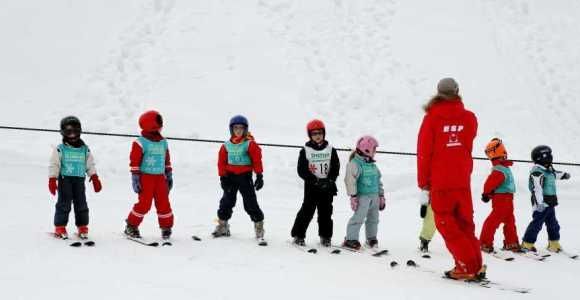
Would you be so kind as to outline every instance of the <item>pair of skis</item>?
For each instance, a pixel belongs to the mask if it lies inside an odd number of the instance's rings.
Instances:
[[[142,238],[138,238],[132,237],[125,235],[125,237],[129,240],[145,246],[151,247],[168,246],[173,246],[172,242],[168,239],[163,239],[160,241],[152,241]]]
[[[337,246],[333,245],[332,247],[356,253],[362,254],[366,252],[367,250],[371,252],[371,256],[376,257],[381,257],[389,254],[389,252],[387,249],[383,249],[378,247],[361,247],[359,250],[343,246]]]
[[[527,294],[531,292],[531,289],[514,286],[490,280],[486,279],[476,280],[458,280],[450,278],[444,275],[441,275],[441,278],[447,281],[472,287],[476,287],[490,289],[494,289],[516,293],[521,294]],[[412,260],[408,260],[406,263],[407,269],[413,270],[417,270],[422,272],[434,274],[440,274],[440,272],[422,266],[418,264]],[[397,261],[391,261],[390,264],[391,268],[394,269],[398,268],[399,264]]]
[[[268,246],[268,241],[263,238],[257,238],[255,239],[258,246],[262,246],[263,247]],[[192,238],[192,240],[200,242],[202,240],[199,236],[195,235],[193,235]],[[223,237],[227,237],[230,235],[224,236],[216,236],[212,235],[212,238],[216,239],[219,238]]]
[[[305,246],[307,245],[302,246],[297,244],[292,241],[288,241],[289,244],[295,248],[303,252],[311,254],[317,254],[319,250],[318,248],[311,247]],[[340,254],[341,250],[331,246],[332,247],[327,247],[320,245],[320,246],[328,251],[328,253],[333,254]]]
[[[89,247],[94,247],[96,244],[93,240],[85,237],[84,238],[78,237],[78,240],[75,240],[69,244],[70,247],[77,248],[84,246]],[[49,235],[57,239],[65,241],[70,241],[69,237],[67,236],[59,236],[54,233],[50,232],[48,232]]]

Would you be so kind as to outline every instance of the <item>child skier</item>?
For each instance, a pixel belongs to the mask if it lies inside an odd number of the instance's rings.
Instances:
[[[324,123],[319,120],[312,120],[307,125],[307,133],[310,140],[306,143],[304,147],[300,152],[297,167],[298,174],[304,181],[304,199],[301,207],[297,214],[291,233],[295,244],[301,246],[305,246],[304,240],[308,226],[313,217],[315,211],[318,207],[318,227],[321,246],[330,247],[333,233],[332,206],[333,198],[337,193],[336,180],[339,174],[340,164],[337,152],[325,139],[326,132]]]
[[[420,216],[423,220],[419,238],[420,242],[419,247],[419,251],[426,254],[429,253],[429,244],[433,238],[436,231],[436,227],[434,219],[434,215],[430,203],[430,197],[428,191],[421,191],[420,204]]]
[[[500,139],[494,138],[488,144],[485,150],[485,154],[490,160],[493,166],[492,172],[485,181],[482,197],[482,201],[487,203],[492,199],[492,211],[485,221],[480,236],[481,250],[487,253],[491,253],[495,251],[493,246],[494,236],[497,229],[502,222],[504,225],[503,230],[504,236],[503,249],[516,252],[520,251],[519,240],[517,233],[515,222],[513,197],[516,190],[514,177],[510,168],[513,164],[512,162],[507,160],[508,154],[504,145]]]
[[[255,235],[260,245],[266,245],[264,238],[264,215],[258,204],[255,191],[259,191],[264,186],[262,159],[261,149],[255,141],[253,137],[249,132],[249,122],[244,116],[238,115],[231,118],[229,123],[230,139],[223,144],[219,151],[218,164],[218,171],[222,188],[224,193],[220,201],[219,208],[217,212],[218,220],[218,224],[212,234],[214,237],[229,236],[230,232],[228,221],[231,217],[236,201],[238,191],[242,194],[244,208],[254,223]],[[256,181],[253,180],[253,172],[256,172]]]
[[[160,133],[163,127],[163,119],[159,112],[151,110],[146,112],[140,116],[139,121],[140,128],[142,129],[141,136],[136,139],[133,143],[130,155],[130,170],[132,174],[132,187],[134,192],[138,194],[138,201],[133,207],[126,220],[126,227],[124,232],[129,238],[140,239],[141,237],[140,232],[138,228],[144,217],[151,208],[153,201],[155,202],[162,239],[167,240],[171,237],[174,218],[169,200],[169,192],[172,188],[173,184],[172,169],[167,141]]]
[[[58,194],[54,219],[55,230],[54,233],[55,237],[67,240],[68,236],[66,228],[72,204],[74,206],[75,224],[78,229],[77,236],[82,239],[88,239],[89,210],[86,199],[85,190],[85,176],[88,175],[96,193],[101,192],[102,186],[96,171],[94,158],[88,147],[80,137],[82,131],[80,121],[77,117],[69,116],[62,119],[60,123],[60,132],[63,138],[61,143],[53,150],[50,160],[49,167],[49,190],[52,195]]]
[[[347,193],[350,197],[351,208],[355,213],[348,222],[347,233],[343,246],[354,250],[358,250],[362,247],[359,241],[359,233],[363,222],[365,223],[366,239],[366,245],[370,248],[378,248],[378,243],[377,236],[379,217],[379,210],[384,210],[385,206],[385,200],[383,186],[381,179],[381,174],[375,163],[374,158],[378,144],[377,140],[370,136],[363,136],[358,141],[356,145],[356,150],[352,153],[347,167],[345,179]]]
[[[536,252],[535,243],[539,232],[545,222],[549,240],[548,250],[556,253],[562,251],[559,241],[560,239],[560,227],[556,217],[555,208],[558,204],[558,200],[556,190],[556,180],[570,180],[571,174],[554,170],[552,163],[553,159],[551,147],[540,145],[533,149],[531,156],[535,164],[530,172],[529,181],[529,189],[532,194],[531,199],[534,210],[533,215],[533,219],[529,225],[523,238],[522,250]]]

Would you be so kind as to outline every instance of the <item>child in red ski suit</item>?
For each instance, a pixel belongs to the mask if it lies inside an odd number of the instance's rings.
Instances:
[[[486,203],[492,200],[492,211],[484,222],[480,237],[481,248],[483,252],[490,253],[494,252],[493,242],[495,233],[500,224],[504,224],[503,231],[504,235],[503,250],[519,251],[520,247],[515,222],[513,196],[516,190],[514,177],[510,169],[513,163],[507,160],[507,152],[504,145],[500,139],[494,137],[487,146],[485,152],[487,156],[491,161],[494,169],[485,182],[482,197],[482,201]]]
[[[163,126],[163,120],[160,114],[156,111],[147,111],[139,118],[139,123],[142,130],[141,136],[133,142],[130,157],[130,168],[132,175],[132,185],[134,192],[139,195],[138,201],[133,207],[126,220],[127,224],[125,231],[126,235],[132,238],[141,238],[138,228],[144,217],[149,211],[154,200],[157,211],[159,225],[161,229],[162,239],[169,239],[171,235],[174,219],[168,196],[173,185],[172,170],[167,141],[160,133]]]

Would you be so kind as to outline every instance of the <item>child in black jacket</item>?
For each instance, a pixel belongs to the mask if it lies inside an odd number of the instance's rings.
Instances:
[[[339,174],[340,164],[336,149],[329,145],[325,138],[326,131],[323,122],[319,120],[313,120],[307,124],[307,132],[310,139],[300,152],[297,168],[298,174],[304,181],[304,199],[301,207],[296,217],[291,233],[294,243],[300,246],[304,246],[306,231],[312,219],[316,209],[318,208],[318,220],[320,241],[322,246],[330,247],[333,233],[332,207],[333,197],[337,195],[337,188],[335,182]]]

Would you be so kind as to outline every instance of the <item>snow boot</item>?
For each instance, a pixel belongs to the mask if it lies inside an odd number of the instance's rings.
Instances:
[[[419,251],[423,253],[428,253],[429,251],[429,246],[430,240],[425,240],[427,239],[420,238],[420,242]]]
[[[88,226],[79,226],[78,229],[77,236],[81,239],[88,239]]]
[[[331,247],[331,240],[330,238],[326,238],[322,237],[321,236],[320,241],[321,246],[326,247]]]
[[[302,238],[296,237],[294,237],[293,242],[293,244],[303,247],[306,245],[305,242],[306,241]]]
[[[263,221],[259,221],[254,223],[254,227],[255,231],[256,239],[263,239],[264,237],[264,232],[265,234],[264,227],[264,223]]]
[[[366,245],[370,248],[378,248],[378,240],[375,238],[369,238],[368,240],[367,238]]]
[[[476,276],[476,280],[478,281],[482,281],[487,279],[486,275],[487,269],[487,265],[484,264],[481,268],[477,273]]]
[[[524,252],[537,252],[537,248],[536,250],[534,243],[523,242],[521,246],[521,250]]]
[[[140,239],[141,237],[138,227],[136,227],[127,223],[126,227],[124,232],[127,237]]]
[[[171,238],[172,233],[172,229],[170,228],[161,228],[161,236],[163,240],[167,240]]]
[[[557,241],[549,241],[549,244],[547,248],[548,251],[555,253],[561,252],[563,250],[559,242],[559,241],[555,240]]]
[[[489,245],[481,244],[481,251],[490,254],[488,253],[493,253],[494,251],[494,247],[491,245]]]
[[[345,240],[343,243],[343,247],[351,249],[356,251],[360,250],[361,246],[360,242],[357,240]]]
[[[218,224],[215,229],[213,233],[212,232],[213,237],[215,237],[230,236],[230,230],[229,226],[228,221],[220,220],[218,220]]]
[[[55,226],[54,236],[57,238],[64,239],[68,239],[68,234],[66,228],[66,226]]]

